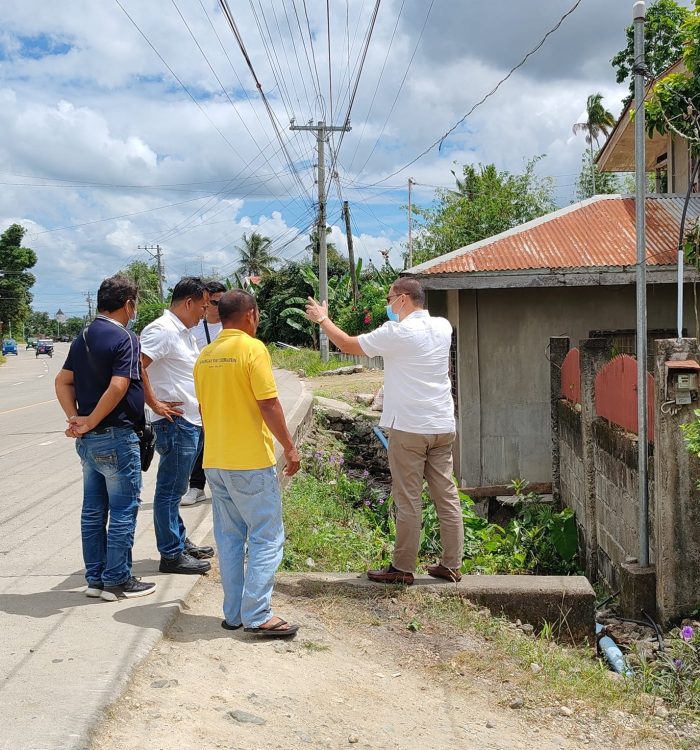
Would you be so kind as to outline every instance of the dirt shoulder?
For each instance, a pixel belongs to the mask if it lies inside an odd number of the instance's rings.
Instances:
[[[168,634],[138,669],[123,697],[112,708],[92,739],[91,750],[132,750],[150,748],[253,750],[260,748],[342,748],[352,745],[373,750],[462,748],[516,750],[537,746],[539,750],[577,750],[583,746],[656,750],[697,746],[697,738],[680,740],[666,720],[612,709],[607,718],[571,701],[565,710],[548,696],[540,697],[530,674],[522,681],[511,661],[498,652],[486,633],[467,632],[424,621],[414,633],[406,624],[416,617],[410,592],[380,591],[367,597],[353,598],[329,588],[311,587],[302,575],[281,576],[275,595],[275,611],[302,626],[294,641],[258,640],[242,631],[230,632],[220,628],[222,592],[216,574],[202,580]]]
[[[380,370],[363,370],[363,371],[347,375],[317,376],[303,380],[316,396],[345,400],[351,403],[355,403],[354,396],[360,393],[375,393],[384,382],[384,372]]]

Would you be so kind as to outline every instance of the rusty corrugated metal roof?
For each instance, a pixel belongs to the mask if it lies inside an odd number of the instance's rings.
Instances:
[[[418,274],[440,274],[552,269],[600,268],[633,266],[636,262],[635,203],[634,198],[617,196],[597,196],[589,201],[562,209],[493,237],[470,245],[416,267],[412,271]],[[684,198],[679,196],[658,196],[647,199],[647,260],[649,265],[675,265],[680,222]],[[687,216],[691,220],[700,214],[700,197],[692,197]]]

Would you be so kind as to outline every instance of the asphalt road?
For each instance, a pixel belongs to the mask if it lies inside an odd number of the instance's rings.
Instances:
[[[89,730],[100,717],[105,706],[119,694],[133,667],[150,649],[179,610],[198,577],[159,574],[152,520],[152,502],[156,465],[145,475],[134,550],[134,575],[159,582],[155,595],[127,602],[111,603],[85,597],[79,526],[82,476],[73,441],[63,434],[64,416],[55,398],[53,381],[64,360],[69,345],[57,344],[53,359],[23,350],[0,367],[0,660],[0,747],[4,750],[66,750],[85,747]],[[281,400],[289,416],[310,406],[303,398],[302,387],[291,373],[277,373]],[[210,501],[182,509],[189,535],[199,543],[211,530]]]

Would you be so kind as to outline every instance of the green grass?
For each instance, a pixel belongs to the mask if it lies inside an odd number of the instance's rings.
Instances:
[[[274,367],[291,371],[304,370],[308,377],[312,377],[324,371],[350,365],[350,363],[335,357],[330,357],[328,362],[322,362],[318,351],[307,349],[284,349],[272,344],[268,346]]]
[[[479,636],[467,648],[433,665],[436,670],[451,672],[455,687],[463,676],[471,684],[477,676],[503,683],[506,674],[507,696],[524,695],[528,706],[551,706],[560,703],[576,707],[583,707],[604,716],[614,709],[637,714],[650,714],[649,702],[636,681],[612,678],[606,666],[594,656],[594,649],[587,645],[563,644],[540,637],[524,634],[505,618],[491,615],[489,610],[475,605],[448,587],[441,593],[426,592],[417,587],[390,590],[342,589],[327,583],[308,581],[303,591],[331,619],[356,624],[379,625],[393,620],[399,628],[433,638],[446,637],[454,643],[460,634]]]
[[[326,484],[307,474],[302,473],[296,476],[286,490],[283,504],[286,539],[282,569],[287,571],[362,572],[368,568],[388,560],[390,545],[380,530],[373,529],[363,513],[350,507],[345,507],[338,502],[334,486]],[[313,565],[308,564],[309,559],[313,560]]]

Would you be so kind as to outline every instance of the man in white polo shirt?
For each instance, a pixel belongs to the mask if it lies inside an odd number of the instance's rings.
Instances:
[[[208,298],[204,283],[200,278],[186,277],[178,282],[173,291],[170,307],[157,319],[145,327],[141,334],[141,347],[146,401],[151,411],[157,451],[160,455],[154,499],[154,522],[157,545],[161,557],[159,570],[166,573],[201,574],[208,572],[212,565],[205,559],[214,555],[212,547],[199,547],[189,541],[179,510],[180,499],[187,489],[190,474],[197,455],[202,428],[198,402],[195,395],[193,371],[199,352],[192,330],[206,313]]]
[[[208,296],[208,306],[205,316],[192,331],[195,338],[200,352],[209,344],[216,339],[222,329],[218,306],[221,298],[226,291],[226,286],[219,281],[208,281],[205,286]],[[180,501],[180,506],[189,506],[206,500],[205,490],[206,478],[202,464],[204,447],[202,434],[198,454],[192,469],[189,481],[189,488]]]
[[[424,308],[425,296],[419,280],[399,277],[391,287],[387,299],[388,322],[372,332],[355,337],[348,336],[328,318],[327,304],[320,305],[310,297],[306,310],[309,320],[318,323],[334,344],[345,353],[384,357],[384,403],[380,425],[389,429],[389,461],[392,478],[392,495],[396,510],[396,541],[392,564],[382,570],[368,570],[368,577],[376,582],[413,584],[416,567],[422,521],[422,486],[425,477],[439,520],[443,555],[439,563],[427,567],[431,576],[452,581],[460,581],[464,539],[461,505],[453,479],[452,447],[455,437],[454,405],[449,376],[449,356],[452,332],[451,324],[445,318],[433,317]]]

